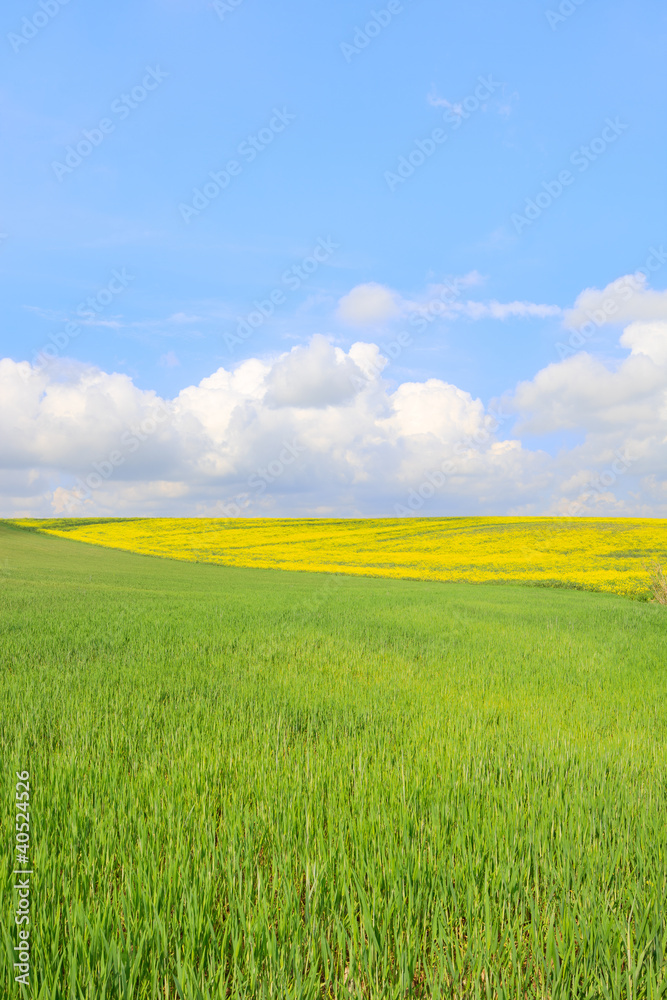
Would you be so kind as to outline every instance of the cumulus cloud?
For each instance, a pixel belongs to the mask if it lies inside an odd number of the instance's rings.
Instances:
[[[622,345],[630,348],[632,355],[641,355],[651,358],[658,366],[665,366],[667,362],[667,322],[633,322],[624,331],[620,339]]]
[[[320,408],[342,403],[351,399],[356,393],[355,385],[363,378],[363,373],[351,357],[347,356],[338,348],[334,348],[322,335],[315,335],[308,347],[299,346],[283,357],[273,366],[267,379],[268,390],[267,403],[276,407],[309,407]]]
[[[513,407],[523,418],[517,430],[539,433],[576,429],[595,430],[612,427],[631,431],[639,425],[655,426],[662,408],[667,382],[665,369],[643,354],[632,355],[615,370],[587,353],[583,352],[542,369],[532,380],[519,383],[513,397]]]
[[[130,377],[86,367],[50,365],[42,370],[6,359],[0,363],[0,426],[15,430],[1,435],[0,465],[5,471],[3,514],[32,511],[49,514],[138,513],[230,513],[267,513],[315,513],[324,509],[343,514],[391,514],[428,473],[452,462],[439,497],[462,511],[479,504],[481,480],[493,477],[495,495],[517,491],[516,463],[522,461],[520,444],[497,441],[500,425],[471,394],[438,379],[403,384],[392,390],[381,374],[386,361],[375,344],[357,342],[346,353],[318,335],[306,346],[299,346],[271,362],[249,358],[231,371],[222,368],[168,400],[135,386]]]
[[[610,283],[603,289],[587,288],[578,296],[572,309],[566,311],[564,321],[566,326],[576,328],[592,322],[597,326],[628,323],[634,321],[667,321],[667,290],[659,291],[649,289],[647,273],[638,272],[623,276]]]
[[[131,377],[70,362],[55,362],[42,368],[6,359],[0,361],[0,509],[3,516],[65,514],[383,516],[412,511],[423,514],[517,514],[566,513],[667,515],[667,320],[656,318],[656,294],[643,284],[634,294],[632,311],[619,340],[626,357],[612,362],[582,351],[543,368],[490,408],[459,386],[434,378],[391,386],[383,374],[387,361],[376,344],[359,341],[346,352],[320,336],[273,359],[249,358],[231,369],[221,368],[167,400],[136,386]],[[525,435],[561,435],[559,449],[553,454],[525,443]]]
[[[581,318],[577,310],[583,309],[592,314],[598,304],[606,316],[623,316],[630,321],[620,336],[620,344],[631,352],[620,363],[610,364],[583,350],[544,368],[532,379],[519,383],[509,404],[523,419],[518,429],[538,433],[578,428],[585,432],[613,428],[631,435],[641,428],[654,433],[667,432],[667,427],[663,427],[667,394],[667,292],[656,292],[647,288],[645,277],[624,276],[600,291],[589,289],[577,298],[574,309],[565,315],[564,322],[570,325],[573,316]],[[636,317],[659,316],[662,310],[664,321],[646,321]],[[600,313],[599,325],[606,321]]]
[[[578,298],[574,308],[591,312],[599,307],[609,315],[631,320],[620,335],[620,344],[630,352],[621,362],[607,362],[583,350],[541,370],[532,379],[523,381],[504,399],[504,405],[519,418],[514,430],[518,435],[576,432],[581,442],[560,452],[554,461],[554,470],[562,475],[561,483],[554,487],[546,513],[565,513],[575,500],[580,514],[648,516],[667,513],[666,495],[667,445],[667,321],[639,319],[635,317],[659,317],[665,311],[665,294],[648,289],[645,277],[629,282],[627,276],[599,291],[589,290]],[[610,308],[610,296],[616,295],[619,309]],[[590,489],[597,480],[609,489]],[[564,320],[571,321],[572,312]]]

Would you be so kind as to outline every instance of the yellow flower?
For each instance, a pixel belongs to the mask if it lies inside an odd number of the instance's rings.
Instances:
[[[643,598],[649,596],[645,564],[653,555],[661,561],[667,558],[667,521],[654,519],[607,519],[585,518],[472,517],[350,520],[310,519],[135,519],[86,522],[22,521],[46,532],[109,547],[169,558],[241,566],[431,580],[529,583],[550,586],[566,586]]]

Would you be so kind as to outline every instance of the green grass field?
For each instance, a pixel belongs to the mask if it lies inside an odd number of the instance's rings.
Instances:
[[[667,997],[667,609],[610,595],[498,585],[447,584],[236,568],[153,559],[0,525],[2,816],[3,903],[0,993],[52,999],[365,997],[648,998]],[[31,986],[14,984],[13,822],[15,771],[31,772]]]

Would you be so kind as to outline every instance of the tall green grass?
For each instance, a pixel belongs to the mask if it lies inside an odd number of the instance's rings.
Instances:
[[[31,771],[33,958],[29,998],[148,998],[485,997],[650,998],[667,996],[667,616],[664,608],[603,595],[494,586],[449,585],[237,569],[154,560],[0,526],[1,757],[0,793],[6,833],[0,845],[3,892],[0,992],[17,995],[11,956],[16,937],[11,907],[14,771]]]

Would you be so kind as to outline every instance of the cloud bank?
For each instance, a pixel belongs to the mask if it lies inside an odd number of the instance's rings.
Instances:
[[[0,359],[0,513],[4,516],[104,515],[257,516],[373,516],[467,514],[569,514],[667,516],[667,293],[650,291],[641,280],[611,315],[607,305],[614,288],[585,290],[563,320],[570,330],[600,309],[599,325],[621,321],[619,344],[626,356],[614,363],[574,349],[488,407],[457,386],[435,378],[392,386],[385,377],[388,361],[373,342],[356,341],[346,353],[321,335],[273,359],[249,358],[230,370],[222,368],[168,400],[136,386],[130,377],[57,359],[46,366]],[[380,285],[364,285],[352,290],[339,304],[339,312],[352,324],[376,323],[421,308]],[[553,315],[557,307],[518,303],[478,304],[501,321],[510,315]],[[552,454],[526,444],[525,437],[568,433],[578,442]]]

